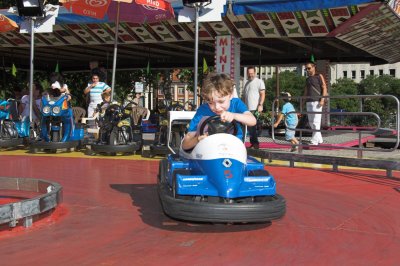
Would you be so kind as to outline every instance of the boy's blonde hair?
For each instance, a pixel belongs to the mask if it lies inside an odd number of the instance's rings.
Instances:
[[[107,101],[107,102],[111,100],[111,93],[109,92],[103,92],[101,95],[103,101]]]
[[[230,77],[226,74],[213,72],[206,76],[205,80],[204,78],[201,94],[203,98],[207,101],[211,99],[213,91],[214,92],[216,92],[222,96],[225,96],[233,94],[233,89],[234,83]]]

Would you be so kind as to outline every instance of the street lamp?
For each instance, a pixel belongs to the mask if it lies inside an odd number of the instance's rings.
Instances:
[[[184,6],[192,8],[196,9],[195,10],[195,51],[194,72],[194,84],[193,88],[194,92],[194,103],[197,107],[197,96],[198,76],[198,53],[199,33],[199,9],[211,3],[211,0],[183,0],[183,2]]]
[[[34,60],[34,26],[36,17],[41,17],[44,15],[43,6],[43,0],[16,0],[17,8],[19,16],[24,17],[30,17],[31,21],[31,35],[30,58],[30,80],[29,84],[30,96],[30,110],[29,114],[30,122],[32,122],[33,108],[33,82]]]
[[[43,8],[43,0],[16,0],[17,7],[19,15],[19,16],[30,17],[37,17],[42,16],[44,15]]]

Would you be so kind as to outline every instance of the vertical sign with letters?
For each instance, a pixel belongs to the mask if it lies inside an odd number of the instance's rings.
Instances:
[[[217,36],[216,39],[216,45],[215,43],[216,48],[215,67],[216,71],[220,73],[224,73],[229,74],[232,78],[234,75],[234,40],[233,36],[229,35],[226,35],[222,36]]]

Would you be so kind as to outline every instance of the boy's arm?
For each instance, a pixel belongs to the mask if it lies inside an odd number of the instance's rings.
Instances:
[[[185,150],[189,150],[195,147],[200,141],[206,137],[207,137],[207,134],[199,136],[196,135],[196,132],[188,132],[185,136],[182,142],[182,149]]]
[[[278,118],[276,122],[274,124],[274,128],[276,128],[279,124],[283,118],[284,116],[281,112],[278,116]]]
[[[226,122],[231,122],[234,120],[248,126],[255,126],[257,122],[256,118],[254,116],[251,112],[247,111],[243,113],[233,113],[225,111],[221,115],[221,119],[223,122],[228,121]]]

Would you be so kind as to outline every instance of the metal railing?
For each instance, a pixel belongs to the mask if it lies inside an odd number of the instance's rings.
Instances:
[[[352,167],[363,168],[378,169],[382,169],[386,171],[386,176],[389,178],[393,178],[393,171],[400,171],[400,162],[398,161],[377,160],[369,159],[349,158],[332,156],[310,155],[291,153],[274,152],[272,151],[256,149],[248,149],[248,155],[261,158],[261,162],[265,163],[265,159],[271,162],[274,160],[278,160],[289,161],[289,167],[295,167],[295,162],[317,164],[332,165],[332,171],[337,172],[339,171],[339,166]]]
[[[395,150],[399,147],[400,140],[399,127],[400,129],[399,120],[400,106],[399,101],[396,96],[390,95],[347,95],[345,96],[321,96],[321,98],[326,98],[328,103],[327,109],[329,106],[329,102],[333,99],[358,99],[360,112],[333,112],[329,111],[315,112],[310,112],[304,111],[304,108],[306,96],[295,97],[291,97],[291,102],[295,101],[299,102],[299,110],[296,114],[306,115],[311,114],[320,114],[323,116],[328,116],[327,122],[329,127],[331,116],[337,116],[346,117],[344,116],[374,117],[376,121],[376,124],[372,126],[363,127],[348,129],[340,129],[341,133],[358,133],[358,145],[350,147],[342,146],[338,145],[334,146],[323,144],[319,146],[332,149],[339,149],[356,150],[358,158],[362,158],[362,151],[368,150],[369,151],[380,151],[391,152]],[[373,99],[383,99],[390,100],[395,102],[395,106],[394,110],[386,110],[392,112],[395,119],[395,128],[390,130],[397,133],[393,136],[397,139],[394,147],[387,149],[368,148],[363,147],[362,139],[363,135],[370,134],[376,134],[381,129],[382,121],[378,114],[371,112],[363,112],[363,102]],[[302,154],[302,149],[311,146],[304,142],[304,133],[307,132],[322,132],[320,133],[335,132],[333,130],[323,129],[318,130],[305,128],[300,128],[289,128],[288,129],[299,132],[299,140],[300,142],[298,152]],[[287,145],[287,143],[282,143],[277,140],[273,126],[271,129],[271,136],[275,144]],[[277,114],[276,107],[276,101],[274,101],[272,107],[272,118]],[[278,100],[288,98],[286,97],[279,97]]]
[[[334,149],[345,149],[357,151],[357,158],[349,158],[333,156],[309,155],[302,154],[302,149],[306,147],[311,146],[302,142],[303,132],[335,132],[332,130],[316,130],[300,128],[288,128],[300,132],[300,141],[298,153],[285,153],[266,150],[248,149],[248,155],[259,157],[263,163],[266,159],[272,162],[272,160],[282,160],[289,161],[290,167],[294,167],[296,162],[322,164],[332,165],[332,170],[336,172],[339,171],[339,166],[379,169],[384,169],[388,178],[393,178],[393,170],[400,170],[400,161],[362,159],[362,152],[366,150],[375,152],[380,151],[391,152],[398,148],[400,135],[399,132],[399,120],[400,106],[399,101],[395,96],[389,95],[354,95],[352,96],[326,96],[322,98],[331,99],[347,99],[352,98],[359,99],[360,112],[342,112],[338,113],[329,111],[315,112],[324,115],[336,115],[347,116],[354,115],[373,116],[378,122],[372,127],[366,127],[357,129],[358,138],[358,143],[357,147],[334,146],[323,144],[319,146]],[[396,110],[388,110],[393,112],[395,123],[395,127],[392,134],[395,135],[396,142],[393,148],[389,149],[375,149],[363,147],[362,138],[362,134],[376,134],[380,129],[382,122],[378,114],[371,112],[363,112],[363,106],[362,104],[364,99],[372,99],[375,98],[387,98],[395,101]],[[311,113],[303,110],[305,96],[301,97],[291,97],[292,101],[298,98],[300,105],[299,112],[295,113],[305,115]],[[275,132],[272,125],[271,132],[271,136],[275,144],[289,145],[286,143],[279,143],[275,137]],[[275,101],[272,107],[272,117],[275,117]],[[344,129],[339,132],[345,132],[354,133],[354,129],[348,130]],[[284,99],[283,96],[277,99]]]

